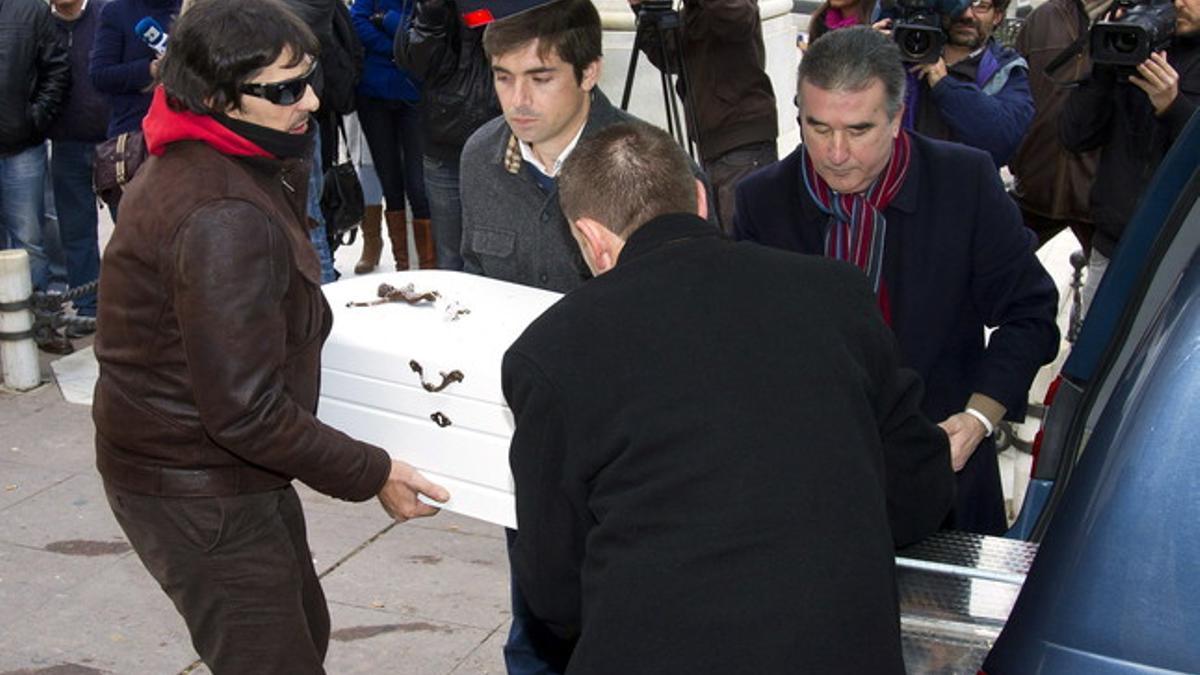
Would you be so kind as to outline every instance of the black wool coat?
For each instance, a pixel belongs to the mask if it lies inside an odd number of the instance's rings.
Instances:
[[[1055,320],[1059,297],[1053,281],[1035,255],[1036,237],[1024,226],[1016,203],[1007,195],[988,154],[976,149],[912,134],[911,162],[902,187],[884,212],[887,224],[882,276],[891,301],[891,326],[899,343],[904,364],[916,370],[926,387],[922,411],[935,422],[962,411],[973,393],[984,394],[1006,407],[1006,420],[1023,421],[1030,387],[1041,365],[1054,360],[1060,339]],[[824,253],[824,232],[829,218],[821,212],[803,184],[800,148],[789,156],[748,176],[738,187],[734,229],[736,238],[801,253],[820,255]],[[1006,528],[1003,495],[993,439],[985,438],[958,475],[958,499],[950,526],[983,534],[1001,534]],[[985,341],[985,328],[995,328]]]
[[[615,268],[567,295],[530,326],[504,356],[502,385],[517,422],[509,458],[515,477],[519,530],[511,551],[515,578],[534,613],[574,646],[567,673],[903,673],[892,547],[925,537],[940,524],[954,497],[946,436],[918,412],[922,386],[914,373],[901,367],[897,348],[862,274],[847,264],[725,240],[696,216],[674,215],[654,219],[631,236]]]

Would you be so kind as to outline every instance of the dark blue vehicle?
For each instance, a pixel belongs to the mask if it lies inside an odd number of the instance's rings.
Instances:
[[[900,554],[898,569],[907,665],[912,673],[1061,674],[1200,673],[1200,227],[1200,116],[1195,116],[1163,162],[1125,234],[1061,374],[1061,381],[1045,421],[1043,445],[1021,515],[1007,539],[945,533]]]

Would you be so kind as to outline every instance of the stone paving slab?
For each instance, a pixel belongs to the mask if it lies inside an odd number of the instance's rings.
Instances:
[[[474,650],[452,671],[452,675],[497,675],[506,673],[503,657],[503,646],[506,640],[508,632],[509,623],[505,622]]]
[[[40,633],[44,629],[34,617],[48,604],[58,599],[74,597],[79,587],[92,582],[119,560],[116,556],[82,556],[61,554],[15,545],[0,543],[0,649],[0,666],[4,665],[14,645],[25,644],[11,636],[34,626]]]
[[[75,473],[95,473],[94,434],[90,407],[67,404],[55,386],[43,386],[30,392],[19,395],[0,390],[0,456],[8,461]]]
[[[346,509],[336,511],[313,509],[304,504],[309,543],[316,571],[320,574],[332,568],[370,542],[393,523],[377,504],[372,508],[361,508],[370,504],[348,505]]]
[[[327,595],[342,603],[370,609],[383,609],[413,619],[462,624],[488,630],[508,621],[510,608],[508,568],[504,542],[494,538],[461,533],[448,533],[405,525],[395,527],[323,579]]]
[[[119,544],[124,546],[123,551],[129,551],[123,534],[110,511],[99,476],[92,474],[77,474],[3,510],[4,523],[0,530],[0,541],[49,550],[66,547],[103,548]]]
[[[373,675],[388,673],[422,675],[445,675],[451,672],[495,631],[455,624],[418,620],[406,620],[384,611],[371,610],[335,603],[330,606],[333,629],[326,665],[328,673]]]
[[[0,514],[4,510],[70,478],[73,474],[66,472],[7,461],[3,457],[0,451]]]
[[[118,557],[104,568],[84,581],[50,597],[46,603],[11,630],[4,640],[7,654],[0,658],[0,673],[8,660],[11,666],[35,669],[64,664],[77,664],[118,674],[155,673],[177,673],[196,659],[183,622],[166,596],[142,566],[136,555],[130,552]],[[62,562],[46,561],[47,565],[58,565]]]

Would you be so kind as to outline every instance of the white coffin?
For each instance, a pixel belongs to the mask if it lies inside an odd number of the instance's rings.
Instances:
[[[504,401],[500,382],[502,354],[529,324],[562,295],[458,272],[428,270],[369,275],[329,284],[322,287],[335,315],[333,330],[323,350],[319,419],[357,438],[385,448],[394,457],[412,464],[431,480],[446,487],[452,498],[442,508],[507,527],[516,528],[512,478],[507,459],[513,427],[512,415]],[[400,288],[412,283],[416,292],[437,291],[437,301],[411,305],[397,301],[368,307],[348,307],[346,303],[374,300],[381,282]],[[461,381],[451,381],[438,392],[428,391],[422,382],[436,388],[452,370],[462,373]],[[423,370],[423,379],[410,366],[414,360]]]

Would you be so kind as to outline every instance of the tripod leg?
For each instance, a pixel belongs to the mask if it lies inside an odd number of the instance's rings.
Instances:
[[[631,53],[620,106],[622,110],[628,111],[632,88],[635,76],[639,53],[643,45],[643,41],[640,22],[635,27],[635,37]]]
[[[681,125],[674,95],[672,72],[673,64],[672,51],[667,44],[669,34],[659,22],[656,26],[658,30],[658,41],[660,61],[663,66],[660,70],[660,77],[663,96],[664,110],[669,133],[682,145],[684,132]]]
[[[696,116],[693,90],[688,73],[686,59],[682,53],[682,42],[683,38],[681,26],[677,24],[673,28],[675,44],[679,47],[676,51],[679,76],[683,91],[683,105],[688,133],[687,144],[681,143],[687,150],[692,158],[697,160],[697,148],[700,144],[700,132]]]

